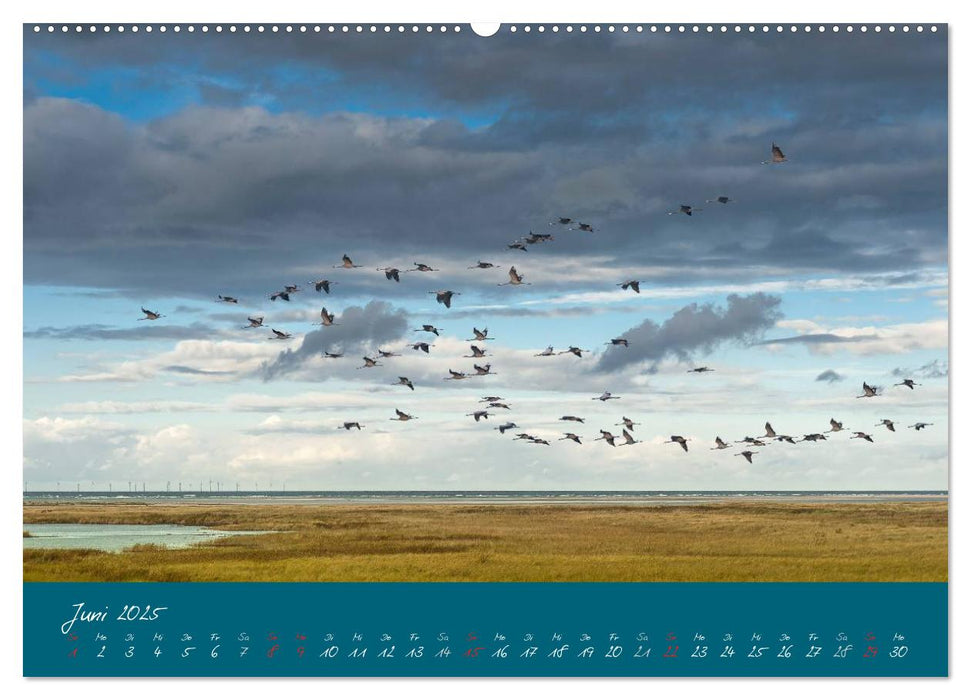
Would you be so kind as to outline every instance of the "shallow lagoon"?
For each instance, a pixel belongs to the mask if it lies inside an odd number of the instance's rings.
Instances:
[[[105,551],[118,552],[136,545],[156,545],[174,549],[184,548],[228,536],[239,535],[264,534],[260,532],[223,531],[204,527],[176,525],[71,524],[30,524],[24,528],[32,536],[23,538],[24,549],[42,548],[47,549],[95,549]]]

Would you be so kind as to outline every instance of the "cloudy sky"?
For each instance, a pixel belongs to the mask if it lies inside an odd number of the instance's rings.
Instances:
[[[28,488],[124,488],[130,480],[154,489],[219,481],[227,488],[414,489],[942,489],[948,486],[947,34],[674,35],[502,31],[489,39],[461,33],[130,33],[24,33],[24,478]],[[714,439],[763,435],[763,423],[797,437],[827,429],[830,417],[874,435],[874,444],[835,434],[826,443],[770,444],[748,464],[732,450],[710,451]],[[613,448],[595,440],[601,428],[619,433],[623,415],[636,421],[637,445]],[[486,395],[501,395],[511,407],[477,423],[468,416]],[[489,362],[495,375],[447,382],[448,369],[472,372],[472,362]],[[377,267],[413,268],[418,261],[437,269],[388,281]],[[531,231],[555,237],[521,252],[507,246]],[[561,215],[594,225],[592,234],[549,223]],[[547,347],[579,346],[590,353],[535,357]],[[370,369],[357,369],[380,349],[401,353]],[[774,141],[786,152],[786,164],[764,165]],[[268,298],[289,283],[302,286],[289,302]],[[857,399],[863,381],[884,388],[876,399]],[[530,285],[501,286],[513,264]],[[510,439],[518,431],[549,439],[550,447]],[[328,296],[306,283],[323,277],[335,282]],[[429,291],[459,292],[447,310]],[[315,328],[324,304],[339,325]],[[690,438],[688,453],[664,441],[674,434]],[[683,203],[699,208],[692,217],[667,214]],[[488,328],[491,341],[471,343],[473,328]],[[266,328],[244,329],[248,316],[265,316]],[[580,433],[585,444],[556,440],[568,429]],[[472,343],[488,350],[484,361],[467,358]],[[885,417],[900,422],[895,433],[873,425]],[[605,403],[590,400],[606,389],[623,398]],[[345,419],[365,425],[361,432],[337,430]],[[520,427],[502,436],[494,428],[508,419]],[[347,253],[361,268],[334,270]],[[270,340],[270,327],[293,334],[290,340]],[[410,347],[419,340],[435,342],[427,355]],[[419,420],[391,422],[396,407]],[[583,416],[583,426],[556,420],[564,414]],[[893,385],[906,377],[921,383],[915,390]],[[629,348],[605,346],[616,336],[629,339]],[[425,323],[443,329],[439,337],[417,330]],[[142,306],[164,316],[140,322]],[[217,303],[218,293],[239,298],[238,305]],[[919,433],[905,427],[918,421],[935,424]],[[639,295],[617,284],[639,279]],[[407,375],[416,389],[393,385]]]

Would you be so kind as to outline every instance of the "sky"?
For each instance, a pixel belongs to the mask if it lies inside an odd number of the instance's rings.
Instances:
[[[501,31],[489,39],[461,33],[36,33],[24,28],[24,479],[27,489],[185,488],[360,489],[902,490],[947,488],[948,428],[947,35],[938,34],[676,35]],[[773,429],[797,437],[826,430],[832,417],[846,426],[826,441],[758,446],[751,465],[733,448],[713,451],[715,435],[731,442]],[[622,417],[633,419],[635,444],[616,448],[595,440],[603,429],[620,435]],[[496,374],[448,382],[446,375],[486,362]],[[470,416],[490,394],[509,404],[477,422]],[[436,269],[388,280],[378,267],[414,268],[419,261]],[[554,236],[523,251],[507,246],[532,232]],[[289,283],[301,286],[288,302],[268,298]],[[560,216],[593,225],[593,233],[555,223]],[[775,142],[785,151],[786,163],[765,165]],[[536,357],[546,346],[590,352]],[[435,302],[437,290],[455,290],[450,309]],[[881,388],[880,396],[859,400],[863,381]],[[381,349],[401,354],[360,370]],[[322,305],[336,316],[334,326],[317,326]],[[327,295],[307,283],[324,277],[335,283]],[[549,446],[511,438],[521,431],[548,440]],[[513,264],[527,284],[503,285]],[[489,352],[482,361],[465,357],[473,344]],[[472,343],[473,329],[488,328],[489,341]],[[345,253],[361,268],[335,270]],[[873,444],[848,437],[856,429],[873,435]],[[435,343],[427,354],[411,349],[418,340]],[[392,422],[397,407],[418,420]],[[265,328],[244,328],[248,317],[261,317]],[[338,429],[344,421],[359,421],[362,431]],[[502,435],[495,427],[509,420],[519,426]],[[438,337],[418,330],[425,323],[442,329]],[[688,452],[665,440],[688,437]],[[640,294],[617,285],[639,279]],[[142,307],[164,315],[142,321]],[[606,389],[621,399],[594,401]],[[292,335],[271,341],[271,327]],[[577,432],[584,444],[558,439]]]

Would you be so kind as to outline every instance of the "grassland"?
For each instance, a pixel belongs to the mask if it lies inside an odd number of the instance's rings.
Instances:
[[[732,502],[682,506],[558,505],[169,505],[33,504],[24,506],[24,527],[37,523],[185,524],[229,530],[275,531],[271,534],[232,536],[183,550],[141,546],[118,553],[83,550],[25,549],[24,581],[947,581],[947,503],[822,503]]]

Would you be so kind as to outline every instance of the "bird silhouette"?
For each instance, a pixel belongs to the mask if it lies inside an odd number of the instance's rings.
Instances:
[[[342,268],[344,269],[359,268],[363,266],[353,263],[351,258],[345,253],[342,257],[342,263],[339,265],[334,265],[333,267],[338,269]]]
[[[447,308],[451,308],[451,301],[453,296],[461,295],[459,294],[461,293],[448,290],[443,290],[445,291],[429,292],[429,294],[436,294],[436,302],[443,304]]]
[[[771,150],[771,156],[770,160],[762,161],[762,164],[776,164],[786,162],[787,159],[782,150],[776,143],[772,143]]]
[[[687,442],[690,441],[690,438],[685,438],[681,436],[676,435],[672,435],[670,440],[664,442],[667,443],[678,443],[682,447],[685,452],[688,452]]]

